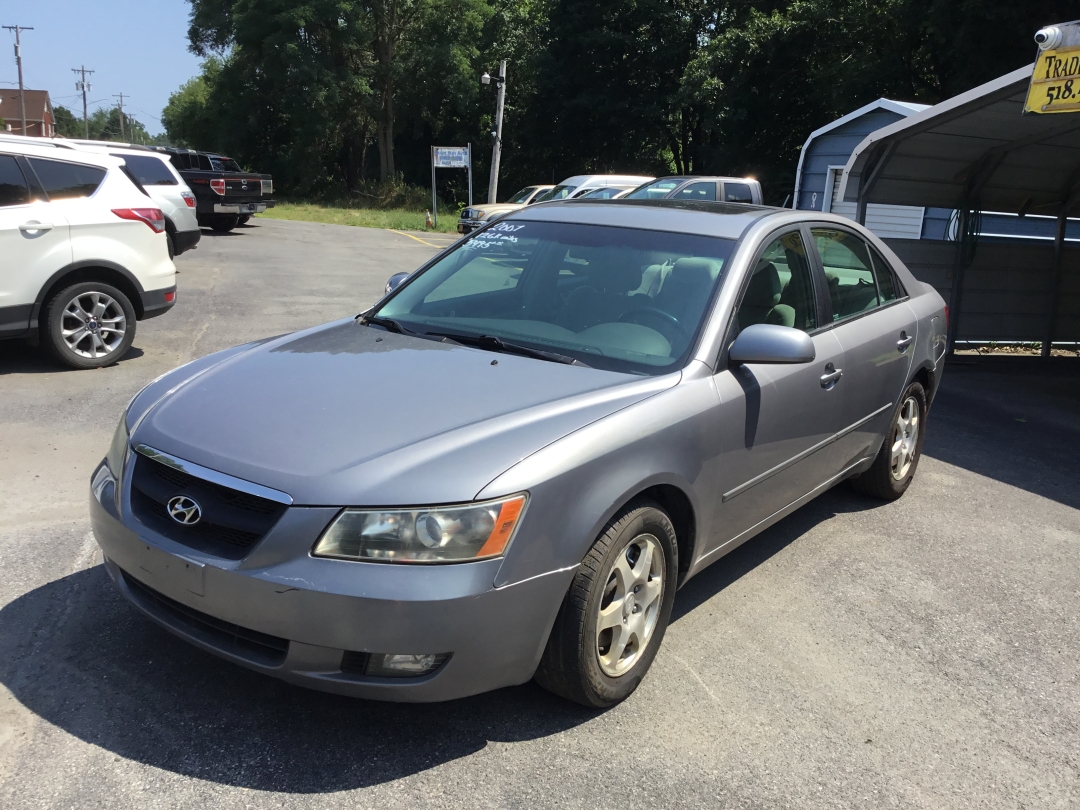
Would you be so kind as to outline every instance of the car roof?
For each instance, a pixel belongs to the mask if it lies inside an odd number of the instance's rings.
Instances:
[[[658,177],[654,182],[675,180],[680,181],[701,180],[749,182],[757,182],[756,178],[729,176],[689,175],[673,175],[669,176]]]
[[[586,199],[544,202],[511,212],[497,221],[525,220],[602,225],[705,235],[736,239],[752,224],[768,216],[790,214],[791,210],[739,203],[668,200],[600,200]]]
[[[81,150],[69,144],[49,139],[1,134],[0,139],[0,152],[22,154],[28,156],[56,159],[108,168],[116,168],[124,164],[122,159],[103,153]]]

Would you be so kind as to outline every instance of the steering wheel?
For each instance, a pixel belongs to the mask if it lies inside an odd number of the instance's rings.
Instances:
[[[639,315],[650,316],[662,322],[667,326],[673,327],[685,340],[689,337],[684,326],[680,323],[678,319],[669,313],[656,307],[648,306],[641,306],[626,312],[619,316],[618,321],[623,322],[633,322],[633,316]]]

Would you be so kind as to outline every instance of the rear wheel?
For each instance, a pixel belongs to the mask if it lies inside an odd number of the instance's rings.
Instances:
[[[234,229],[239,224],[239,216],[235,215],[214,217],[210,222],[210,227],[216,232],[228,232]]]
[[[669,517],[655,504],[644,500],[633,503],[611,521],[585,557],[564,600],[535,677],[538,683],[549,691],[589,707],[602,708],[613,706],[628,697],[638,686],[651,665],[665,632],[673,602],[678,566],[676,536]]]
[[[925,421],[927,410],[925,390],[919,382],[913,382],[905,390],[896,409],[888,432],[878,454],[869,470],[851,481],[854,488],[864,494],[890,501],[900,498],[911,484],[920,458],[925,432]]]
[[[244,225],[251,219],[251,215],[249,214],[247,215],[243,215],[239,216],[238,225]]]
[[[54,356],[66,365],[76,368],[98,368],[117,362],[129,349],[134,339],[136,315],[133,306],[125,294],[113,286],[98,282],[82,282],[62,290],[46,303],[42,327],[44,342]]]

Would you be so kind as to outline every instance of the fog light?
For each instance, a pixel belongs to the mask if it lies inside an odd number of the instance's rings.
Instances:
[[[395,678],[410,678],[421,677],[432,673],[439,669],[449,657],[450,653],[434,654],[370,654],[345,651],[341,667],[343,672],[374,677]]]

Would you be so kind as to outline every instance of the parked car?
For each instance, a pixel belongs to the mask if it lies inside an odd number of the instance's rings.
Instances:
[[[941,376],[946,312],[939,294],[914,278],[881,239],[838,215],[716,203],[585,201],[519,209],[441,253],[360,316],[212,354],[165,375],[138,394],[122,416],[108,455],[91,476],[91,521],[109,573],[126,599],[168,630],[213,654],[292,683],[367,698],[412,701],[446,700],[535,679],[547,689],[588,706],[609,707],[634,691],[658,653],[678,587],[717,559],[840,481],[850,478],[865,492],[891,501],[904,495],[917,468],[927,415]]]
[[[474,205],[464,208],[461,213],[457,229],[459,234],[467,234],[502,215],[530,204],[540,195],[554,186],[548,185],[534,185],[523,188],[510,197],[505,203],[484,204]]]
[[[95,368],[113,363],[125,354],[135,337],[136,321],[163,314],[176,303],[175,267],[169,255],[163,211],[138,186],[122,158],[65,148],[47,140],[12,136],[0,141],[0,337],[37,337],[61,362],[76,368]]]
[[[219,232],[227,232],[248,221],[253,214],[260,213],[274,206],[272,175],[246,172],[231,158],[217,154],[173,147],[151,147],[168,156],[174,167],[195,194],[197,219],[199,224]]]
[[[634,186],[608,186],[598,188],[586,189],[573,195],[571,199],[589,199],[596,200],[619,199],[625,196],[637,187]]]
[[[646,176],[620,175],[580,175],[567,178],[559,184],[536,198],[534,202],[558,201],[571,198],[578,194],[583,194],[591,190],[611,186],[628,187],[635,188],[654,179]]]
[[[63,140],[56,143],[79,149],[121,157],[147,194],[163,211],[170,256],[179,255],[196,246],[202,236],[196,213],[196,197],[166,155],[144,146],[92,140]]]
[[[660,178],[639,187],[625,195],[625,199],[644,199],[651,200],[668,199],[748,203],[760,205],[762,200],[760,183],[752,178],[719,177],[713,176],[674,176]]]

